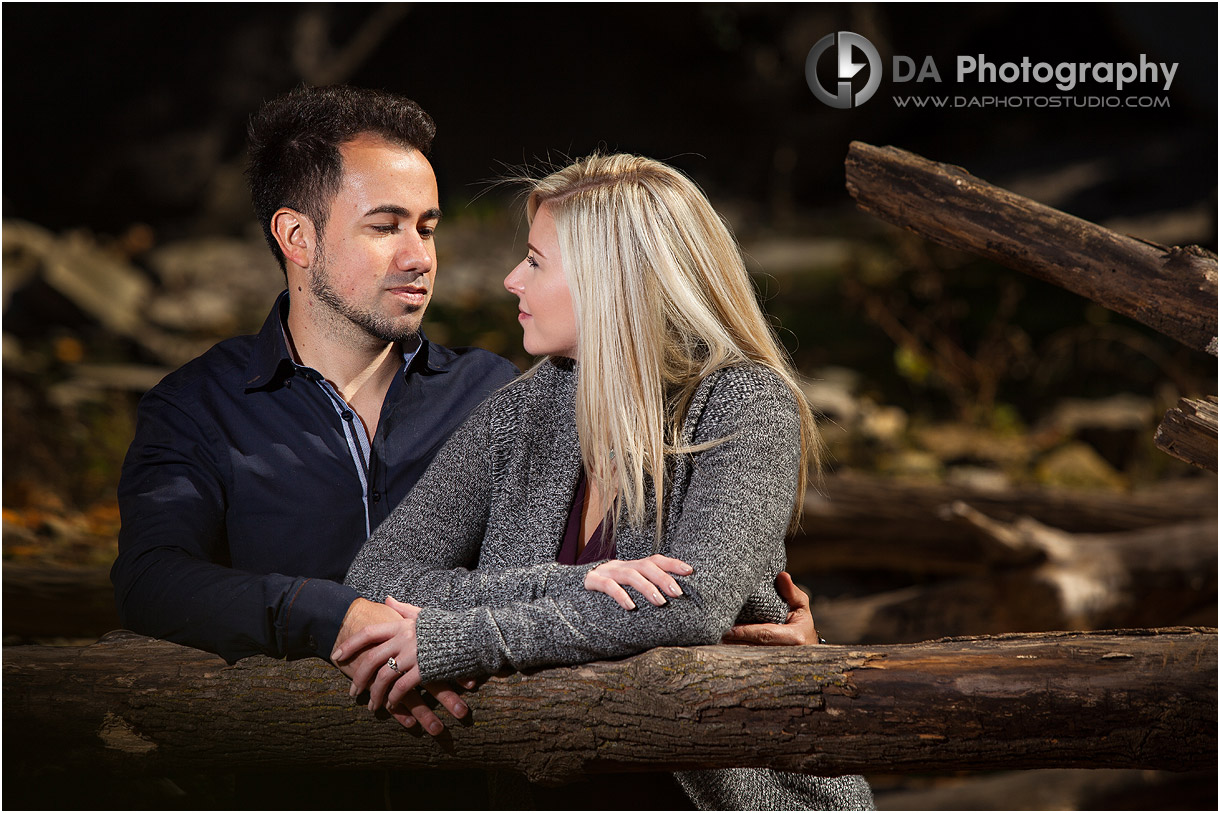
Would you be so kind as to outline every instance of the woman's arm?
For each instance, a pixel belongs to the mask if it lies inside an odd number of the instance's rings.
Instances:
[[[756,368],[737,368],[722,375],[715,385],[694,437],[696,443],[727,437],[725,442],[694,455],[692,477],[682,501],[681,522],[668,530],[666,553],[691,565],[693,574],[678,579],[684,594],[660,606],[644,604],[627,614],[604,597],[584,589],[585,575],[594,565],[566,567],[549,576],[544,596],[497,606],[478,606],[459,611],[424,608],[416,622],[419,672],[423,680],[489,674],[504,670],[593,660],[630,654],[661,645],[713,644],[731,627],[747,596],[761,584],[770,584],[783,562],[783,539],[795,495],[800,459],[799,423],[791,394],[774,376]]]
[[[451,436],[423,476],[356,555],[344,581],[366,598],[379,602],[388,596],[417,605],[458,610],[478,606],[497,606],[516,601],[530,601],[544,595],[548,579],[562,566],[551,564],[494,571],[472,571],[485,535],[493,493],[490,448],[490,422],[495,398],[494,394]]]
[[[476,410],[462,427],[450,438],[415,487],[366,542],[350,566],[345,582],[370,600],[379,602],[390,596],[410,604],[456,610],[536,600],[546,595],[552,582],[569,567],[552,562],[506,569],[472,570],[485,537],[490,507],[495,498],[491,465],[491,412],[494,406],[489,402]],[[635,572],[616,579],[599,578],[591,588],[609,594],[617,600],[627,598],[618,583],[642,587],[651,579],[652,589],[640,590],[653,604],[666,601],[656,589],[677,586],[664,570],[677,573],[690,570],[683,563],[663,557],[651,557],[646,577]]]

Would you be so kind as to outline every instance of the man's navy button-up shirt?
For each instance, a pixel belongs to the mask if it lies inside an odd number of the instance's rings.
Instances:
[[[358,594],[340,583],[360,545],[415,484],[446,439],[488,395],[518,374],[512,363],[481,349],[448,349],[423,338],[389,388],[371,445],[358,421],[344,420],[345,406],[317,371],[293,363],[284,338],[289,296],[281,295],[259,334],[229,339],[170,375],[141,400],[135,437],[124,463],[118,494],[122,520],[118,557],[111,572],[121,619],[132,630],[218,653],[231,662],[254,653],[280,657],[329,656],[346,610]]]

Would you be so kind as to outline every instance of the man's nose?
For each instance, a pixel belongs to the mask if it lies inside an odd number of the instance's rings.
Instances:
[[[427,273],[433,269],[435,262],[431,242],[414,233],[407,233],[395,256],[395,262],[398,269],[404,271],[415,271],[421,273]]]

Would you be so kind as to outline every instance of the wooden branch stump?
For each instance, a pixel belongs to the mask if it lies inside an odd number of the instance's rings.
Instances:
[[[1215,255],[1197,246],[1166,247],[1120,234],[984,182],[959,167],[934,162],[900,149],[852,142],[846,161],[847,188],[863,210],[945,246],[972,253],[1073,291],[1105,307],[1132,318],[1195,349],[1217,355],[1217,263]]]
[[[347,681],[338,671],[318,660],[285,662],[257,656],[230,666],[208,653],[119,632],[85,648],[6,647],[3,661],[6,774],[73,776],[78,769],[141,773],[306,769],[475,767],[518,770],[535,780],[564,781],[599,772],[761,766],[819,774],[1064,767],[1204,768],[1216,764],[1217,648],[1214,628],[1176,628],[1098,633],[1069,632],[939,640],[916,645],[660,648],[620,662],[601,662],[492,679],[467,697],[473,720],[453,727],[437,740],[405,731],[389,718],[376,719],[346,694]]]
[[[1177,407],[1167,412],[1154,437],[1155,446],[1172,456],[1201,468],[1217,473],[1217,396],[1209,396],[1204,399],[1181,399]]]

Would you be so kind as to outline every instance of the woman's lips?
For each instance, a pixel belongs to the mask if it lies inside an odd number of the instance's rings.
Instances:
[[[518,317],[519,321],[523,322],[528,319],[532,319],[532,315],[524,311],[520,311]]]

